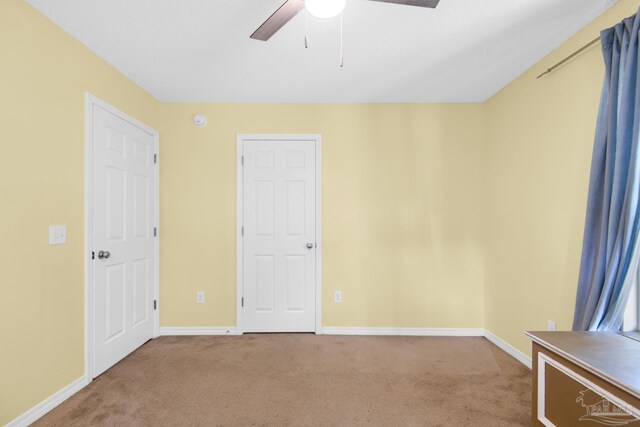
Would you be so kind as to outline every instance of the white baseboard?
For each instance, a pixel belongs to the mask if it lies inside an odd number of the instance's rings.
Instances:
[[[328,335],[358,335],[381,336],[484,336],[484,330],[480,328],[392,328],[378,327],[374,328],[364,327],[323,327],[322,333]]]
[[[37,420],[86,386],[89,382],[85,376],[83,376],[66,386],[26,412],[7,424],[6,427],[17,427],[28,426]]]
[[[233,327],[159,327],[159,336],[179,336],[218,335],[239,335],[235,326]]]
[[[532,369],[532,362],[531,358],[502,339],[498,337],[489,331],[485,331],[484,337],[510,355],[530,369]]]

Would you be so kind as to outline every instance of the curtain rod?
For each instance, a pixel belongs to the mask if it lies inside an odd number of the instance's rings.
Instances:
[[[539,79],[545,75],[550,73],[557,68],[565,63],[585,50],[601,40],[600,36],[585,45],[553,66],[549,68],[541,74],[536,77],[536,79]]]
[[[593,45],[601,40],[600,36],[585,45],[553,66],[549,68],[541,74],[536,77],[536,79],[539,79],[545,75],[550,73],[560,66],[562,65],[582,52]],[[635,14],[628,17],[622,21],[633,18],[637,15]]]

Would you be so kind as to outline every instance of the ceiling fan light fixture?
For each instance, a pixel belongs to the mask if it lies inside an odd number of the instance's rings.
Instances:
[[[334,17],[340,14],[344,9],[346,5],[346,0],[305,0],[305,7],[308,13],[317,18],[325,19]]]

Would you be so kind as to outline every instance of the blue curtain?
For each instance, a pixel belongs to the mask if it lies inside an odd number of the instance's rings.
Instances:
[[[620,331],[629,292],[637,274],[640,224],[639,208],[640,175],[639,142],[640,96],[638,76],[638,34],[640,19],[635,15],[612,28],[603,30],[601,42],[606,71],[598,117],[592,161],[586,219],[573,329],[580,331]]]

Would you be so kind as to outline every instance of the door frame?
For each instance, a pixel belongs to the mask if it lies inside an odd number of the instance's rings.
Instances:
[[[320,134],[237,134],[237,148],[236,169],[237,173],[236,184],[236,199],[237,203],[236,214],[237,253],[236,258],[236,332],[240,335],[244,334],[243,321],[243,309],[242,304],[244,277],[244,245],[242,231],[244,219],[243,213],[244,209],[243,191],[244,187],[243,164],[243,149],[245,141],[311,141],[315,143],[315,186],[316,198],[315,202],[316,228],[316,239],[317,247],[315,253],[316,266],[315,273],[315,334],[322,334],[322,218],[321,165],[322,139]]]
[[[85,166],[84,171],[85,175],[84,190],[85,195],[84,214],[84,280],[85,284],[84,295],[84,348],[85,376],[87,384],[93,380],[94,364],[94,309],[93,305],[94,295],[92,283],[93,271],[93,265],[91,254],[94,248],[93,222],[94,218],[93,205],[94,196],[93,179],[94,175],[93,164],[93,106],[97,106],[111,113],[125,121],[141,129],[152,136],[154,140],[154,153],[159,153],[159,133],[146,125],[88,92],[85,92]],[[159,313],[160,309],[159,292],[159,247],[160,235],[159,231],[160,221],[159,210],[160,194],[159,169],[160,163],[158,155],[154,172],[154,195],[155,225],[158,229],[158,234],[154,241],[154,272],[155,279],[152,285],[153,293],[153,299],[157,301],[157,308],[154,312],[153,319],[153,339],[159,335]]]

